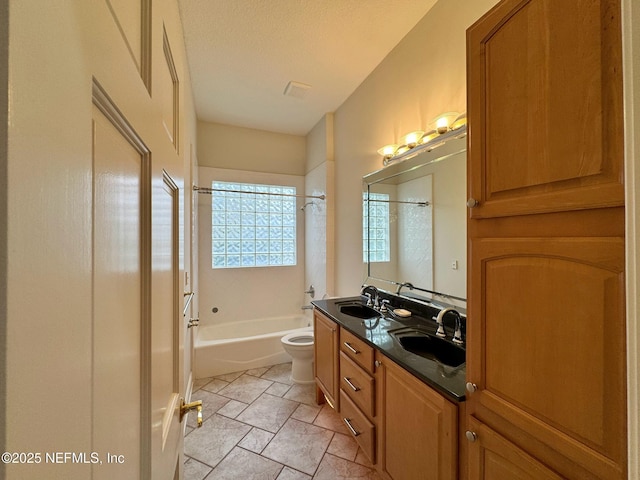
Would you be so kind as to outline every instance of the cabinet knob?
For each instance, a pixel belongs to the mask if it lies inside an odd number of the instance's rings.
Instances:
[[[473,208],[479,205],[479,203],[476,199],[472,198],[469,198],[467,202],[467,207],[469,208]]]
[[[476,391],[477,389],[477,385],[471,382],[467,382],[466,385],[466,390],[470,393],[472,393]]]
[[[475,432],[468,430],[465,434],[468,441],[472,443],[476,441],[477,439],[477,435]]]
[[[378,368],[382,366],[382,362],[377,360],[375,360],[374,363],[375,367]]]

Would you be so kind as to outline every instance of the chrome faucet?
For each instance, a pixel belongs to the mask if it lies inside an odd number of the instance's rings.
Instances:
[[[382,315],[384,315],[389,312],[390,300],[386,299],[382,299],[380,303],[380,308],[379,310]]]
[[[308,294],[309,294],[312,299],[315,297],[315,289],[313,285],[311,284],[308,290],[303,293]]]
[[[444,327],[443,319],[446,314],[451,313],[455,315],[455,329],[454,334],[452,339],[453,343],[459,344],[463,343],[462,337],[461,326],[462,324],[461,317],[458,311],[453,308],[449,307],[441,310],[440,311],[436,319],[438,326],[436,333],[436,335],[442,337],[446,337],[446,333]]]
[[[405,282],[400,284],[399,284],[397,289],[396,292],[397,295],[400,295],[401,289],[404,287],[408,288],[409,290],[413,290],[415,287],[409,282]]]
[[[373,308],[378,309],[379,307],[379,294],[378,290],[375,286],[371,285],[363,285],[360,294],[368,297],[367,306],[373,306]]]

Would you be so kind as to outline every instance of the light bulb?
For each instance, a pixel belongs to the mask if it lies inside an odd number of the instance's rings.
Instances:
[[[412,148],[414,148],[418,143],[422,137],[424,133],[423,131],[414,131],[409,133],[404,136],[404,141],[407,147]]]

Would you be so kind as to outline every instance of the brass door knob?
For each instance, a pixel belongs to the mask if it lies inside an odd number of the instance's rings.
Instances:
[[[184,399],[181,399],[180,414],[180,422],[183,418],[191,410],[197,410],[197,426],[198,428],[202,426],[203,419],[202,412],[202,401],[200,400],[188,403],[184,403]]]

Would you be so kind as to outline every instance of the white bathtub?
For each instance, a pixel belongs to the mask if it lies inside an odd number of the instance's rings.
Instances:
[[[310,317],[300,315],[296,316],[257,319],[235,322],[218,323],[199,327],[195,345],[195,378],[197,379],[276,364],[291,361],[291,357],[285,352],[280,341],[281,337],[291,332],[312,330],[312,325]]]

